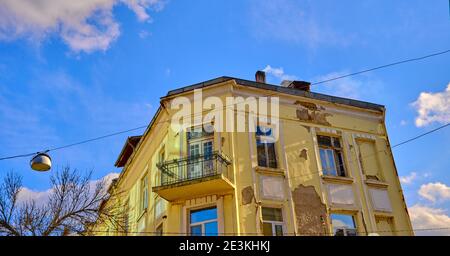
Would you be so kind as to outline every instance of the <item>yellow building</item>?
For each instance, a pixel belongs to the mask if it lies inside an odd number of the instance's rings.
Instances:
[[[193,235],[197,234],[222,235],[413,235],[412,228],[392,154],[385,124],[385,108],[381,105],[310,92],[309,83],[298,81],[285,81],[281,86],[266,84],[264,73],[258,71],[255,82],[231,77],[222,77],[174,90],[161,98],[160,107],[143,135],[128,138],[116,163],[116,167],[123,167],[121,174],[110,190],[115,192],[106,204],[116,204],[126,209],[127,215],[123,229],[119,231],[116,225],[94,225],[98,235]],[[242,105],[248,105],[245,111],[231,109],[232,116],[236,118],[233,127],[244,122],[248,128],[256,123],[255,132],[212,131],[201,126],[176,129],[171,128],[171,121],[179,110],[171,108],[176,98],[184,97],[192,102],[216,97],[227,103],[229,97],[254,98],[254,102],[269,95],[278,97],[278,116],[272,116],[272,111],[267,112],[267,124],[251,115],[249,99]],[[279,120],[277,126],[268,122],[271,118]],[[201,89],[201,99],[194,95]],[[202,109],[204,115],[213,110]],[[271,134],[277,134],[277,138],[270,140]],[[221,120],[228,124],[229,116]],[[230,105],[224,103],[223,109],[227,109]]]

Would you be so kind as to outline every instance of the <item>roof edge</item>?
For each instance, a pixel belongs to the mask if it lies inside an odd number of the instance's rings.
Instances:
[[[234,80],[238,84],[255,88],[273,91],[279,93],[287,94],[297,96],[334,103],[365,109],[369,109],[383,112],[385,109],[384,105],[353,99],[329,95],[315,92],[299,90],[300,89],[290,88],[272,84],[258,82],[249,80],[226,76],[222,76],[213,79],[172,90],[168,92],[166,96],[160,98],[162,100],[175,95],[206,87],[223,82]]]

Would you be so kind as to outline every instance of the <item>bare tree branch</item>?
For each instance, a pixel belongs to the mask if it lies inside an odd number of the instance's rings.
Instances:
[[[112,190],[108,192],[108,185],[106,180],[95,182],[91,181],[92,171],[83,176],[78,170],[68,167],[64,167],[53,174],[50,179],[52,187],[48,200],[44,204],[39,204],[33,199],[23,202],[19,202],[19,196],[22,186],[22,180],[20,176],[12,172],[8,173],[0,186],[0,235],[17,236],[23,236],[27,235],[36,236],[49,236],[60,235],[81,234],[86,235],[85,231],[94,223],[107,223],[117,228],[117,230],[122,232],[127,228],[123,221],[126,217],[126,209],[118,203],[111,203],[113,197],[116,201],[116,196],[112,194]]]

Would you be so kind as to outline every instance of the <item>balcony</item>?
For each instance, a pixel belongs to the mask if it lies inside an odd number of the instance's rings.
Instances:
[[[180,200],[204,195],[226,193],[234,189],[232,172],[230,167],[231,161],[227,156],[216,152],[210,154],[200,155],[179,159],[171,160],[156,164],[161,173],[160,185],[153,187],[153,191],[168,201]]]

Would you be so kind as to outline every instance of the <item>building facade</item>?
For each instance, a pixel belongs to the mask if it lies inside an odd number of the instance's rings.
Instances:
[[[257,72],[256,82],[230,77],[222,77],[171,91],[161,99],[160,107],[143,135],[128,138],[116,163],[117,167],[123,168],[119,177],[110,188],[111,198],[104,204],[115,204],[126,209],[125,224],[120,228],[113,224],[93,224],[94,235],[346,235],[413,235],[412,228],[392,154],[385,124],[385,107],[380,105],[310,92],[308,83],[299,81],[285,82],[280,86],[265,83],[265,73]],[[245,101],[246,111],[230,110],[235,119],[230,127],[245,123],[246,127],[254,126],[254,132],[215,131],[214,122],[175,129],[170,124],[178,110],[171,107],[176,99],[183,97],[191,102],[200,100],[195,94],[201,89],[201,100],[213,97],[225,103],[230,98],[257,99],[278,96],[278,110],[275,117],[271,108],[264,119],[251,115],[251,102]],[[202,111],[206,115],[214,110],[207,109]],[[276,118],[278,122],[275,126],[270,120]],[[229,116],[221,121],[229,123]],[[229,104],[224,104],[223,109],[228,109]]]

